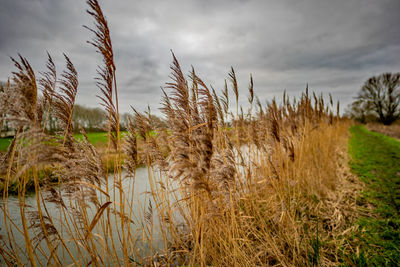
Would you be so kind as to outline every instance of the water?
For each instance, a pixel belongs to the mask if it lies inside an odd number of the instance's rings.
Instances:
[[[127,213],[129,216],[126,221],[125,234],[129,231],[132,237],[131,240],[135,240],[136,256],[132,252],[132,257],[135,258],[148,256],[158,250],[162,250],[165,246],[163,236],[160,231],[157,209],[151,191],[151,187],[156,187],[167,186],[167,188],[176,188],[176,184],[172,184],[155,171],[150,171],[146,168],[137,168],[134,184],[132,179],[124,179],[122,183],[126,198],[125,203]],[[9,220],[7,220],[8,227],[13,229],[13,233],[16,243],[19,246],[20,256],[27,264],[27,255],[24,255],[25,247],[25,240],[23,234],[17,231],[16,227],[22,229],[22,222],[18,197],[14,196],[10,196],[7,200]],[[63,236],[67,244],[75,258],[80,258],[88,256],[87,252],[78,253],[78,249],[75,244],[71,239],[72,237],[66,233],[66,221],[71,225],[76,224],[75,218],[70,215],[68,220],[63,216],[60,217],[60,209],[53,203],[46,203],[46,208],[56,227],[59,233],[64,233]],[[114,193],[111,189],[115,180],[111,174],[108,180],[108,185],[110,189],[110,199],[113,203],[110,206],[110,222],[113,239],[117,247],[117,255],[122,256],[121,244],[118,237],[121,233],[120,217],[118,213],[113,213],[113,210],[120,210],[120,195],[118,190]],[[102,224],[100,221],[93,230],[92,233],[97,241],[94,246],[100,251],[104,251],[106,246],[103,233],[101,229]],[[33,211],[37,209],[36,195],[34,193],[26,196],[26,204],[27,210]],[[6,223],[4,219],[4,212],[0,209],[0,232],[7,244],[7,238]],[[45,240],[40,243],[44,247],[42,256],[40,250],[36,250],[37,259],[46,264],[45,260],[49,252]],[[63,264],[67,265],[73,262],[66,252],[61,250],[61,244],[58,250],[58,255]],[[86,209],[89,223],[97,211],[97,207],[90,205]],[[105,195],[98,190],[97,195],[102,205],[106,202]],[[152,242],[151,247],[147,240],[146,236],[152,235]],[[34,230],[29,229],[30,237],[34,237]],[[171,193],[167,194],[173,202],[174,198]],[[149,227],[149,220],[151,220],[153,227]],[[1,199],[0,202],[1,207],[5,204]],[[16,224],[11,227],[10,220]],[[101,187],[105,191],[105,184]],[[152,207],[153,208],[149,208],[150,202]],[[27,221],[29,226],[31,221]],[[108,237],[108,242],[112,239]],[[1,247],[5,244],[0,243]],[[107,211],[102,214],[104,216]],[[3,263],[1,256],[1,263]]]

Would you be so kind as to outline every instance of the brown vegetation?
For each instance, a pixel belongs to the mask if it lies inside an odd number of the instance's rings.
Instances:
[[[367,128],[372,131],[378,132],[395,138],[400,139],[400,120],[398,123],[394,123],[390,125],[386,125],[375,123],[369,123],[367,124]]]

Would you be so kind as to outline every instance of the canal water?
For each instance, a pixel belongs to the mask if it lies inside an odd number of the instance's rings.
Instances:
[[[131,235],[135,237],[135,246],[138,249],[139,257],[145,257],[162,250],[165,246],[163,237],[160,231],[158,216],[158,211],[151,193],[151,186],[177,188],[170,179],[166,181],[165,176],[156,171],[150,171],[146,168],[137,168],[134,184],[132,178],[124,179],[122,185],[124,189],[125,197],[126,213],[130,215],[127,222]],[[7,205],[8,214],[7,227],[13,229],[13,237],[16,242],[20,256],[24,264],[28,263],[25,253],[26,249],[25,240],[23,234],[17,231],[16,228],[22,229],[22,224],[19,201],[17,196],[9,196],[5,204],[1,198],[0,203],[1,208],[0,213],[0,246],[9,246],[4,215],[4,206]],[[65,221],[67,220],[64,216],[60,216],[61,212],[59,207],[52,203],[46,203],[46,207],[59,232],[63,232],[61,228],[66,227]],[[112,228],[112,235],[116,246],[120,246],[119,235],[121,234],[120,217],[116,211],[109,217]],[[37,210],[36,196],[34,193],[26,196],[26,208],[28,212]],[[119,211],[120,202],[119,193],[117,189],[115,195],[111,189],[110,199],[113,203],[109,207],[113,210]],[[101,250],[105,243],[100,227],[100,222],[92,232],[96,237],[96,233],[100,233],[96,246]],[[66,241],[70,241],[72,245],[71,250],[75,257],[79,257],[79,255],[88,255],[84,252],[78,253],[76,246],[71,240],[72,236],[65,236],[68,234],[63,234]],[[65,265],[73,263],[67,253],[59,249],[58,255]],[[93,204],[86,209],[88,218],[93,218],[98,209]],[[98,198],[101,204],[106,202],[105,195],[98,190]],[[43,255],[37,250],[38,259],[44,264],[48,255]],[[113,187],[114,179],[111,174],[108,180],[109,189]],[[179,197],[175,194],[165,193],[170,196],[171,201],[175,201]],[[152,235],[152,242],[151,247],[147,239],[148,235]],[[29,229],[30,237],[33,238],[36,233],[31,229]],[[121,248],[116,248],[119,255],[123,255]],[[0,265],[5,264],[0,255]],[[46,242],[42,240],[41,244],[47,247]],[[27,215],[28,225],[32,223]],[[138,258],[133,252],[132,259]],[[48,249],[44,248],[44,254],[48,253]],[[74,222],[69,219],[69,223],[71,226]],[[148,226],[150,219],[153,227]],[[105,191],[105,184],[101,187]],[[10,225],[11,220],[15,225]]]

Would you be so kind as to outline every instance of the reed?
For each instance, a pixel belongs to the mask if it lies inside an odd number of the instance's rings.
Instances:
[[[144,114],[133,109],[135,126],[130,120],[126,139],[120,137],[116,71],[109,28],[98,1],[88,0],[89,13],[94,20],[94,29],[88,28],[94,36],[90,43],[102,55],[103,63],[99,68],[96,83],[100,91],[99,97],[108,116],[108,145],[105,159],[89,141],[83,129],[83,142],[73,136],[72,112],[78,87],[78,75],[70,59],[65,54],[66,68],[58,80],[55,64],[49,54],[46,66],[48,70],[38,76],[25,58],[13,59],[16,70],[0,97],[2,118],[7,118],[18,130],[8,150],[0,159],[0,173],[4,181],[2,212],[6,234],[0,238],[0,253],[6,265],[88,265],[161,266],[165,265],[216,266],[282,266],[335,265],[343,262],[344,251],[352,249],[346,240],[357,214],[355,195],[360,187],[348,173],[345,155],[350,122],[335,114],[332,95],[326,105],[322,95],[309,94],[308,85],[301,98],[290,100],[285,91],[282,104],[274,100],[263,106],[255,91],[252,74],[250,78],[248,100],[250,107],[246,115],[239,103],[239,90],[235,71],[232,67],[228,75],[236,106],[234,115],[229,109],[230,98],[227,81],[219,96],[214,88],[208,87],[193,69],[186,78],[176,57],[172,52],[171,79],[162,90],[162,110],[167,124],[167,128],[156,128],[152,122],[150,108]],[[150,188],[145,194],[141,209],[134,208],[140,204],[135,201],[135,184],[140,159],[146,165]],[[18,198],[21,225],[16,222],[9,208],[8,184],[18,181]],[[63,134],[52,135],[44,130],[51,110],[63,127]],[[36,193],[35,206],[26,204],[26,185],[32,171]],[[58,182],[57,186],[45,180],[39,181],[38,172],[50,166]],[[49,212],[50,207],[57,207],[57,215]],[[115,171],[109,173],[110,161]],[[142,143],[139,149],[137,135]]]

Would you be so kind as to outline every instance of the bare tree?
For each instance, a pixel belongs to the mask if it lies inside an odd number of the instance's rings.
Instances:
[[[370,103],[362,101],[358,99],[357,99],[349,105],[345,112],[345,116],[349,117],[361,123],[365,123],[373,121],[377,121],[377,117],[376,116],[372,110],[372,107]]]
[[[368,79],[363,86],[360,91],[357,98],[356,102],[358,102],[357,106],[367,107],[370,108],[379,121],[386,125],[390,125],[395,121],[400,118],[400,73],[385,73],[378,76],[374,76]]]
[[[86,107],[76,104],[74,107],[73,114],[73,118],[72,116],[74,127],[75,129],[79,129],[79,127],[83,127],[85,130],[90,131],[99,131],[104,130],[105,125],[106,123],[107,115],[102,109],[98,108],[94,108]]]

